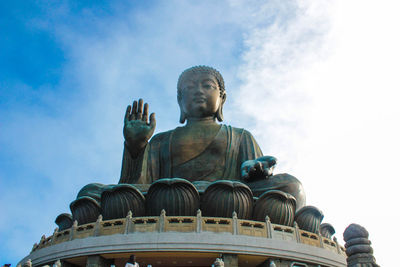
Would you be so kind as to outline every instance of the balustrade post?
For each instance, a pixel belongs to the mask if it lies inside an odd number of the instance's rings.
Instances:
[[[323,239],[321,234],[319,230],[318,231],[318,236],[320,243],[320,247],[323,248],[324,247],[323,243]]]
[[[196,219],[196,232],[198,233],[202,232],[202,214],[200,209],[197,210]]]
[[[341,254],[340,243],[339,245],[338,241],[336,237],[333,237],[333,241],[335,242],[338,254]]]
[[[45,235],[42,235],[39,243],[40,248],[44,247],[44,243],[46,238]]]
[[[267,238],[272,238],[272,232],[273,230],[271,222],[269,217],[268,214],[265,218],[267,233]]]
[[[233,225],[233,235],[238,235],[239,231],[238,219],[237,214],[235,211],[232,213]]]
[[[96,219],[95,228],[93,234],[93,236],[99,236],[100,234],[101,223],[103,220],[103,216],[100,214],[98,217],[97,221]]]
[[[165,230],[166,217],[166,213],[165,209],[162,209],[159,220],[159,232],[164,232]]]
[[[52,246],[55,242],[58,231],[58,228],[55,228],[55,229],[52,236],[51,241]]]
[[[128,234],[130,232],[132,220],[132,212],[133,211],[129,210],[125,219],[125,229],[124,234]]]
[[[300,243],[301,243],[301,238],[299,228],[297,223],[295,220],[294,224],[296,239],[297,242]]]
[[[78,226],[78,223],[76,219],[73,223],[72,227],[70,229],[70,234],[69,239],[70,241],[73,240],[76,233],[76,230]]]
[[[32,251],[31,252],[35,251],[37,248],[38,250],[39,244],[37,243],[35,243],[32,248]]]

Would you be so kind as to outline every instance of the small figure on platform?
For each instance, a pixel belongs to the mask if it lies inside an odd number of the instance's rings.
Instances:
[[[128,261],[125,266],[126,267],[139,267],[139,265],[136,261],[136,257],[135,255],[131,255]]]
[[[213,264],[212,266],[215,267],[224,267],[224,262],[221,258],[217,258]]]

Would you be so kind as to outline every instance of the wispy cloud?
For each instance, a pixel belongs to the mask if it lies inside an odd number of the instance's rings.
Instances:
[[[182,70],[193,65],[202,64],[215,66],[223,72],[234,69],[239,59],[233,56],[239,54],[242,39],[241,26],[236,19],[239,15],[238,10],[229,8],[227,3],[202,2],[189,4],[177,1],[142,7],[128,4],[122,8],[117,4],[109,9],[115,13],[105,15],[97,9],[76,10],[73,6],[66,4],[44,7],[40,17],[31,19],[30,25],[53,38],[63,51],[65,59],[59,83],[36,88],[20,82],[12,87],[24,98],[15,100],[6,112],[2,112],[1,146],[7,154],[2,154],[2,158],[14,158],[2,164],[0,202],[6,215],[0,223],[1,235],[10,240],[4,250],[4,260],[15,261],[28,253],[33,243],[38,241],[42,234],[50,235],[55,227],[53,221],[58,214],[69,210],[68,206],[82,186],[91,182],[118,183],[122,152],[122,119],[126,106],[134,99],[142,97],[149,102],[151,111],[155,111],[157,118],[157,132],[176,127],[179,114],[176,102],[176,80]],[[34,218],[27,223],[25,218]]]
[[[398,221],[400,215],[393,210],[393,203],[397,202],[395,180],[397,152],[400,147],[398,138],[400,131],[398,120],[400,109],[396,102],[400,95],[399,91],[400,81],[395,73],[398,68],[400,54],[397,48],[400,41],[394,33],[399,21],[394,13],[395,5],[379,4],[360,2],[297,1],[284,5],[276,5],[275,16],[272,24],[265,26],[255,26],[248,34],[241,70],[242,84],[236,98],[240,111],[248,117],[265,153],[275,155],[281,160],[278,171],[291,173],[297,176],[305,186],[309,204],[319,206],[325,213],[325,220],[334,224],[339,237],[349,223],[356,222],[366,226],[371,233],[378,261],[385,266],[385,254],[389,249],[385,244],[390,243],[387,230],[381,227],[382,223]],[[292,10],[290,17],[281,16],[283,10]]]

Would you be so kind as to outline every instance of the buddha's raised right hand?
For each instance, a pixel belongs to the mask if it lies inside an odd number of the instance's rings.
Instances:
[[[143,108],[143,100],[139,98],[139,101],[134,100],[132,107],[129,104],[127,108],[124,119],[124,125],[123,134],[127,145],[132,156],[136,156],[146,145],[148,141],[153,134],[156,126],[155,114],[153,112],[150,116],[150,120],[148,122],[148,105],[149,104],[145,103]]]

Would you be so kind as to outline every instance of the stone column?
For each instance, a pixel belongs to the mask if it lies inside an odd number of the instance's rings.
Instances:
[[[262,267],[277,267],[290,266],[289,263],[285,265],[280,265],[279,261],[275,261],[274,259],[269,259],[264,262],[261,264],[257,266]]]
[[[235,254],[223,254],[222,256],[224,264],[224,267],[238,267],[238,256]]]
[[[57,261],[61,264],[58,266],[65,267],[79,267],[76,265],[63,260],[60,261]],[[54,267],[54,265],[52,266]]]
[[[93,256],[88,256],[86,264],[86,267],[108,267],[111,265],[111,261],[107,260],[99,255],[91,255]]]

